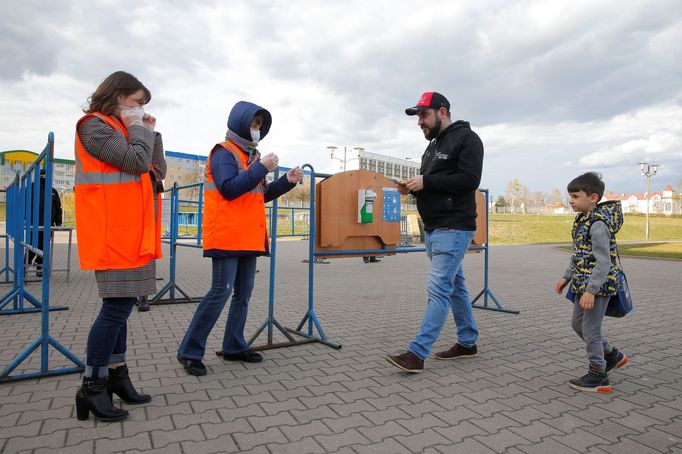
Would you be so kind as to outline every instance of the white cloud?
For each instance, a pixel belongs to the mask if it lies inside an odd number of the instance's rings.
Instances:
[[[507,180],[517,178],[532,190],[548,191],[553,188],[563,188],[567,182],[579,174],[591,170],[596,170],[603,174],[608,186],[621,192],[635,192],[641,185],[637,163],[645,160],[662,164],[660,178],[651,183],[657,185],[676,184],[682,174],[682,121],[679,104],[673,102],[650,106],[633,112],[623,113],[607,120],[584,122],[564,122],[553,124],[521,123],[492,125],[480,128],[479,132],[486,146],[485,170],[482,184],[490,187],[495,194],[505,190]]]
[[[504,190],[507,181],[515,176],[533,190],[561,189],[574,173],[597,167],[624,192],[640,183],[630,173],[631,161],[655,159],[663,163],[659,181],[674,184],[682,173],[680,152],[682,81],[678,66],[682,58],[682,3],[676,0],[619,2],[613,1],[512,1],[448,2],[430,8],[403,1],[319,3],[315,1],[285,2],[263,0],[226,2],[134,1],[29,1],[0,4],[0,27],[9,31],[0,37],[0,149],[42,149],[48,130],[55,130],[59,157],[72,157],[74,125],[87,98],[105,76],[123,68],[139,77],[154,93],[148,110],[155,115],[167,149],[206,155],[214,143],[223,138],[228,111],[241,98],[261,104],[272,112],[275,122],[261,149],[280,153],[283,165],[311,162],[321,172],[335,171],[325,146],[363,146],[369,151],[401,157],[419,157],[426,144],[414,118],[405,116],[403,110],[416,101],[422,91],[437,89],[451,100],[455,117],[469,120],[485,142],[486,156],[483,184],[497,194]],[[23,18],[31,18],[31,33],[26,32]]]

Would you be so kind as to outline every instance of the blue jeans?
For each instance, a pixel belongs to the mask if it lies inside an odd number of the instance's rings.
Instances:
[[[423,360],[429,355],[432,345],[438,337],[448,315],[448,309],[452,310],[459,344],[468,348],[475,346],[478,335],[477,325],[473,315],[472,304],[466,286],[461,263],[473,237],[474,232],[468,231],[439,229],[425,232],[425,243],[427,255],[431,261],[427,285],[428,301],[421,327],[415,339],[408,345],[408,350]]]
[[[226,353],[237,353],[250,350],[243,334],[248,312],[248,306],[254,285],[257,257],[252,256],[228,258],[212,258],[212,285],[210,290],[200,302],[196,310],[178,350],[178,356],[187,359],[200,360],[204,357],[207,339],[222,311],[231,293],[233,294],[228,314],[222,346],[222,351]]]
[[[127,339],[127,320],[137,300],[133,297],[124,297],[120,298],[103,298],[102,306],[99,313],[90,330],[87,342],[87,352],[85,376],[89,378],[108,376],[108,364],[126,361]]]

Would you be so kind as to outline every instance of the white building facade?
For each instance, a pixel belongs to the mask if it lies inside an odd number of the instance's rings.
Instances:
[[[176,182],[181,186],[197,183],[203,181],[207,160],[207,156],[165,150],[165,155],[167,166],[166,178],[164,180],[164,186],[168,189],[172,187]]]
[[[666,185],[663,191],[659,192],[651,192],[648,198],[646,194],[637,193],[627,194],[618,194],[610,193],[605,195],[603,200],[620,200],[622,204],[622,209],[625,214],[632,213],[644,214],[648,212],[650,214],[675,215],[682,214],[682,201],[673,189],[671,185]]]
[[[390,156],[373,153],[360,149],[354,149],[347,152],[346,163],[346,170],[367,170],[379,173],[389,178],[401,181],[405,181],[419,174],[420,163],[412,160],[397,158]]]

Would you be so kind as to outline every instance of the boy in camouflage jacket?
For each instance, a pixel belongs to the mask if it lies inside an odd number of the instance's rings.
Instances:
[[[618,292],[617,254],[615,234],[621,229],[623,218],[620,201],[610,201],[598,203],[603,195],[605,186],[600,175],[594,172],[589,172],[572,180],[568,185],[569,201],[574,211],[578,212],[572,228],[573,248],[570,264],[563,277],[555,286],[556,292],[560,294],[569,283],[574,294],[574,306],[572,320],[572,328],[585,341],[589,365],[588,373],[582,377],[569,380],[569,386],[580,391],[610,393],[612,390],[607,373],[628,363],[628,357],[611,345],[602,334],[602,323],[610,298]]]

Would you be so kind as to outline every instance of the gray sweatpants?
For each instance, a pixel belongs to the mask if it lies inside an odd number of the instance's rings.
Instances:
[[[585,341],[587,354],[591,369],[596,371],[605,372],[606,364],[604,357],[605,352],[610,348],[607,340],[602,334],[602,324],[605,312],[611,296],[595,296],[595,302],[593,308],[587,311],[581,309],[579,303],[581,295],[576,295],[574,299],[574,307],[571,324],[574,331]]]

